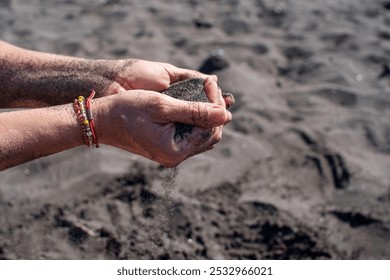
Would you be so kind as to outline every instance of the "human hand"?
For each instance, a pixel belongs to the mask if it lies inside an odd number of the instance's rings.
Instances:
[[[179,68],[167,63],[156,62],[134,59],[130,59],[126,60],[121,60],[118,62],[122,65],[117,75],[116,80],[125,90],[131,90],[138,89],[156,91],[160,92],[168,88],[172,84],[184,80],[192,78],[204,78],[202,79],[211,78],[217,82],[217,78],[215,75],[211,76],[204,74],[194,70]]]
[[[0,83],[2,87],[2,93],[0,97],[0,107],[5,108],[19,107],[30,108],[42,107],[65,104],[79,95],[95,90],[97,97],[112,95],[123,91],[136,89],[156,91],[160,92],[166,89],[172,84],[190,78],[209,78],[217,81],[217,76],[209,76],[196,71],[176,67],[171,64],[132,59],[120,60],[94,59],[86,59],[26,50],[0,41],[0,58],[4,67],[3,71],[0,71]]]
[[[117,87],[111,87],[111,92],[109,89],[109,93],[116,93],[123,90],[132,90],[136,89],[156,91],[160,92],[167,89],[171,84],[193,78],[201,78],[208,81],[218,81],[217,75],[207,75],[197,71],[188,69],[180,68],[167,63],[155,62],[143,60],[129,59],[127,60],[121,60],[117,62],[120,66],[116,78]],[[234,101],[232,99],[232,95],[225,95],[222,97],[222,93],[219,88],[219,94],[218,101],[224,100],[221,105],[225,104],[226,107],[230,107]],[[215,101],[211,100],[209,101],[213,102]]]
[[[111,145],[145,157],[155,161],[167,167],[173,167],[189,157],[213,148],[221,139],[223,125],[231,121],[232,115],[221,104],[220,93],[215,81],[209,78],[205,84],[205,92],[212,103],[190,102],[179,100],[154,91],[132,90],[96,100],[98,109],[98,133],[101,143]],[[175,138],[175,126],[177,122],[195,126],[191,133],[182,138]]]

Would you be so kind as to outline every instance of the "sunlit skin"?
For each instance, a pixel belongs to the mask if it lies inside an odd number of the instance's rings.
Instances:
[[[44,156],[60,152],[64,150],[83,145],[83,137],[72,104],[73,100],[80,95],[86,96],[93,88],[96,92],[98,97],[92,100],[91,106],[94,113],[97,133],[100,143],[114,146],[145,157],[169,167],[175,166],[190,156],[212,149],[221,139],[223,126],[232,120],[232,114],[225,107],[232,102],[228,97],[224,98],[217,84],[217,77],[205,75],[196,71],[178,68],[170,64],[140,60],[91,60],[25,50],[0,41],[0,81],[1,87],[0,108],[33,108],[35,109],[0,113],[0,170],[4,169]],[[211,103],[189,102],[176,99],[159,93],[173,83],[193,77],[205,78],[204,88]],[[180,141],[174,139],[174,122],[188,123],[195,127],[193,133]]]

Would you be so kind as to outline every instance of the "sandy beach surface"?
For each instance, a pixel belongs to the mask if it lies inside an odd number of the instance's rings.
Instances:
[[[0,0],[0,38],[21,47],[81,57],[114,59],[135,58],[168,62],[178,66],[217,74],[222,89],[235,95],[236,103],[232,110],[234,120],[225,128],[222,141],[213,150],[189,159],[174,169],[165,169],[143,158],[106,146],[93,150],[82,147],[31,162],[0,172],[0,259],[390,259],[390,2],[385,0],[282,0],[144,1],[102,0],[92,1]]]

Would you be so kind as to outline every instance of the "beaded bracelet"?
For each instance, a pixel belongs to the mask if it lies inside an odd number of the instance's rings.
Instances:
[[[94,118],[91,109],[91,101],[94,97],[96,93],[94,92],[96,91],[92,90],[91,93],[86,102],[86,108],[87,118],[89,122],[89,126],[91,131],[94,144],[96,148],[99,148],[98,139],[96,133]]]
[[[78,98],[74,100],[73,106],[76,113],[77,118],[81,126],[84,142],[88,147],[94,147],[99,148],[98,139],[96,133],[95,125],[90,103],[95,95],[95,91],[93,89],[86,101],[83,96],[79,96]]]

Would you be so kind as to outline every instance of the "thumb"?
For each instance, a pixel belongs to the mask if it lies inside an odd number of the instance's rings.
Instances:
[[[206,128],[210,128],[223,125],[231,121],[232,117],[231,113],[221,106],[213,103],[197,102],[192,102],[175,99],[171,98],[171,109],[167,111],[166,117],[169,121],[182,123],[199,127]]]

